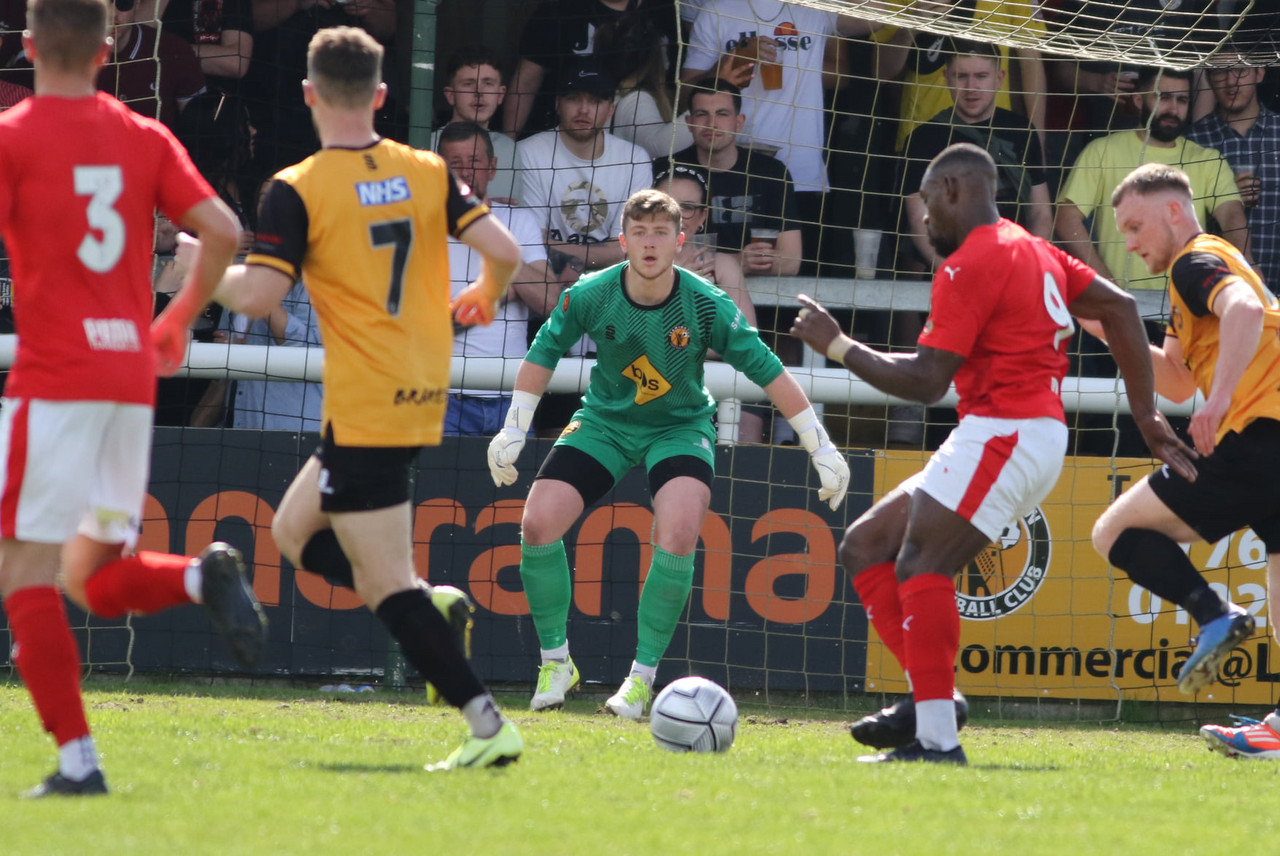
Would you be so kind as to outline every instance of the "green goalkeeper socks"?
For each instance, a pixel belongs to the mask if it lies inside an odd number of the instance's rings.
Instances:
[[[549,650],[565,645],[567,638],[567,622],[572,593],[571,577],[563,541],[558,540],[550,544],[535,546],[521,542],[521,557],[520,572],[534,625],[542,649]]]
[[[691,589],[694,566],[694,553],[681,556],[672,554],[654,545],[651,565],[642,590],[638,610],[638,640],[636,660],[639,664],[656,667],[666,651],[686,604]]]

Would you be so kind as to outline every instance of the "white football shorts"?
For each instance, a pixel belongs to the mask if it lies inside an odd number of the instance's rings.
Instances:
[[[1054,418],[1008,419],[969,415],[964,417],[942,445],[931,457],[923,470],[902,483],[901,488],[908,493],[920,489],[946,507],[960,515],[993,540],[999,538],[1006,525],[1036,508],[1055,486],[1062,469],[1067,443],[1067,427]]]
[[[68,401],[6,397],[0,400],[0,537],[39,543],[66,543],[77,532],[102,543],[136,545],[146,493],[152,440],[153,409],[149,406],[102,401]]]

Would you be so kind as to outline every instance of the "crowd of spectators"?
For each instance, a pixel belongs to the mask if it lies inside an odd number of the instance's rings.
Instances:
[[[1280,275],[1280,132],[1274,76],[1258,65],[1269,24],[1252,20],[1208,67],[1188,73],[1100,61],[1068,60],[849,17],[777,0],[546,0],[525,9],[511,53],[481,43],[436,45],[436,115],[430,143],[526,236],[526,273],[506,301],[500,335],[460,334],[455,353],[522,357],[528,334],[577,276],[618,262],[619,211],[632,191],[657,184],[678,194],[696,235],[681,258],[725,284],[787,362],[799,357],[781,331],[791,324],[785,300],[751,306],[747,294],[781,275],[925,280],[940,261],[925,236],[918,186],[925,163],[949,143],[966,140],[987,147],[999,165],[1001,213],[1060,245],[1128,288],[1162,287],[1125,250],[1110,215],[1109,190],[1128,169],[1151,160],[1176,164],[1191,174],[1205,222],[1240,248],[1269,282]],[[252,235],[258,187],[274,172],[318,147],[300,91],[307,40],[318,28],[338,24],[363,26],[388,46],[390,99],[378,117],[382,134],[407,140],[410,4],[379,0],[115,0],[114,60],[104,70],[98,86],[171,127]],[[1232,0],[1137,0],[1107,30],[1169,50],[1198,26],[1212,39],[1236,8]],[[1101,0],[1051,0],[1040,5],[1008,0],[916,0],[912,9],[964,16],[1049,35],[1078,15],[1100,20]],[[31,76],[18,36],[25,23],[25,0],[0,0],[0,107],[29,92]],[[892,346],[911,347],[919,324],[905,313],[892,324],[869,313],[853,323]],[[301,323],[253,333],[234,319],[208,318],[205,334],[285,343]],[[157,417],[163,425],[207,420],[208,409],[185,387]],[[744,439],[769,438],[768,414],[747,410]],[[547,407],[548,432],[560,414]],[[239,409],[228,394],[223,413]]]

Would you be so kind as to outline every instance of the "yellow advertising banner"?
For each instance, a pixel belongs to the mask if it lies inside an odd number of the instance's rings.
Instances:
[[[967,567],[957,580],[957,601],[962,619],[956,683],[962,691],[978,696],[1016,696],[1055,699],[1124,699],[1146,701],[1190,701],[1175,687],[1178,669],[1191,653],[1197,628],[1185,611],[1142,590],[1095,552],[1089,539],[1092,525],[1114,496],[1153,470],[1150,459],[1068,458],[1056,488],[1038,509],[1015,523]],[[1215,588],[1255,614],[1259,629],[1222,665],[1222,680],[1201,691],[1194,699],[1206,702],[1264,705],[1276,703],[1276,683],[1280,681],[1280,655],[1271,641],[1265,605],[1265,548],[1250,529],[1216,543],[1191,545],[1189,556]],[[904,673],[872,633],[867,655],[867,690],[905,693]],[[889,451],[876,462],[876,498],[923,467],[927,454]]]

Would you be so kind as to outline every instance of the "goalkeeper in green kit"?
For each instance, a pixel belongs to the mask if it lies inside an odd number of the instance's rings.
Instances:
[[[598,356],[582,403],[544,461],[527,498],[523,511],[520,570],[543,659],[531,710],[559,708],[580,677],[568,651],[567,624],[572,588],[563,536],[589,506],[600,500],[633,465],[645,464],[654,513],[651,562],[639,601],[637,650],[631,673],[605,705],[615,715],[637,721],[650,699],[657,666],[672,637],[691,590],[696,545],[712,492],[715,433],[711,418],[716,406],[704,383],[704,360],[710,350],[758,384],[795,428],[821,480],[819,497],[835,509],[845,497],[849,479],[848,462],[832,443],[801,388],[743,317],[729,296],[703,278],[672,264],[683,241],[679,204],[660,190],[641,190],[627,200],[620,239],[626,261],[582,278],[564,293],[520,366],[504,428],[490,443],[487,460],[496,485],[516,482],[515,462],[525,442],[533,414],[561,356],[585,334],[595,341]]]

